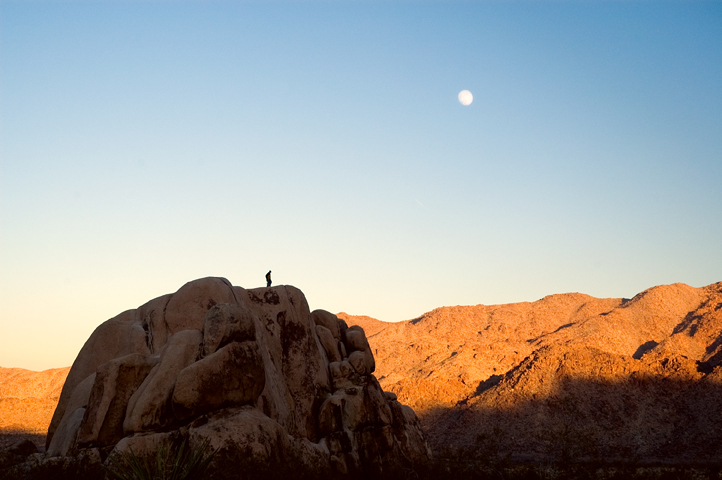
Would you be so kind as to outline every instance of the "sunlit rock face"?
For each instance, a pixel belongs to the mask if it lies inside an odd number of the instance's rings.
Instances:
[[[431,454],[412,408],[400,404],[394,395],[383,391],[374,375],[375,361],[362,327],[350,327],[334,315],[321,310],[311,312],[302,292],[291,285],[247,290],[233,286],[224,278],[204,278],[187,283],[177,293],[157,298],[134,310],[128,310],[100,325],[83,346],[68,375],[47,435],[47,456],[76,457],[97,450],[106,455],[114,451],[153,452],[159,445],[187,437],[193,446],[208,441],[218,452],[212,466],[221,477],[233,469],[271,467],[275,464],[294,465],[307,474],[343,477],[377,475],[427,462]]]

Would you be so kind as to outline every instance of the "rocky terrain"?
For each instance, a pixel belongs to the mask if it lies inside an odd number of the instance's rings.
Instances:
[[[435,451],[447,447],[489,452],[512,459],[540,461],[568,458],[595,458],[674,463],[719,463],[722,459],[722,421],[720,397],[722,381],[722,282],[701,288],[678,284],[653,287],[629,299],[600,299],[577,293],[552,295],[535,302],[500,305],[438,308],[410,321],[386,324],[370,318],[339,314],[349,324],[374,326],[368,340],[379,366],[377,372],[381,386],[415,409]]]
[[[16,368],[0,368],[0,450],[9,445],[23,439],[29,439],[39,446],[44,444],[46,432],[59,398],[59,396],[70,367],[51,369],[39,372]]]
[[[323,310],[310,311],[304,295],[295,287],[283,286],[246,290],[220,278],[206,278],[187,283],[178,292],[157,298],[136,309],[126,311],[100,325],[84,345],[68,373],[47,432],[45,454],[17,448],[0,456],[0,478],[102,478],[101,462],[110,467],[126,453],[150,458],[158,451],[177,449],[182,444],[201,451],[208,446],[215,454],[210,465],[214,478],[266,478],[270,475],[321,478],[368,478],[393,475],[401,470],[427,464],[432,457],[414,410],[398,402],[395,394],[382,391],[374,374],[376,363],[363,330]],[[21,462],[21,451],[29,457]]]
[[[299,416],[286,417],[284,429],[314,444],[340,426],[335,419],[349,416],[335,411],[350,400],[332,383],[358,389],[356,374],[366,377],[366,390],[377,381],[389,405],[406,404],[416,411],[432,448],[438,453],[450,450],[483,461],[515,460],[541,463],[553,461],[596,460],[679,465],[719,465],[722,461],[722,282],[699,288],[681,284],[655,286],[629,299],[600,299],[577,293],[551,295],[537,301],[503,305],[442,307],[409,321],[394,323],[343,313],[334,316],[320,311],[309,314],[330,375],[320,423],[315,427],[305,419],[306,433],[299,436]],[[196,305],[196,327],[182,321],[180,327],[169,327],[167,307],[164,322],[158,323],[160,309],[151,302],[103,327],[109,330],[132,324],[135,337],[125,335],[128,342],[106,356],[116,358],[133,345],[145,346],[142,354],[162,362],[163,348],[170,350],[171,338],[182,339],[179,328],[192,327],[205,335],[206,315],[214,309]],[[114,445],[123,447],[153,431],[171,428],[180,421],[175,413],[169,417],[167,404],[152,399],[137,403],[144,394],[133,394],[128,401],[128,415],[115,423]],[[89,399],[73,403],[70,392],[61,399],[48,435],[49,448],[67,412],[89,400],[97,382],[86,380],[104,357],[72,370],[66,388],[85,392]],[[257,331],[268,332],[272,323],[280,325],[277,311],[262,313],[267,306],[266,289],[233,290],[262,301],[250,301]],[[246,406],[278,422],[279,393],[268,393],[268,378],[262,394]],[[369,348],[361,340],[352,363],[342,325],[365,330]],[[78,427],[78,432],[91,432],[60,453],[100,445],[91,427]],[[296,311],[303,295],[291,287],[285,288],[285,312]],[[190,402],[191,417],[221,422],[207,413],[194,417],[194,402],[174,394],[171,402]],[[266,376],[283,360],[269,360],[273,355],[263,354]],[[57,383],[33,398],[51,398]],[[90,425],[85,413],[74,422]],[[172,305],[165,296],[153,301]],[[189,407],[171,406],[173,413]],[[412,416],[406,428],[415,428]],[[381,425],[378,415],[371,423]],[[360,434],[352,429],[351,439]]]

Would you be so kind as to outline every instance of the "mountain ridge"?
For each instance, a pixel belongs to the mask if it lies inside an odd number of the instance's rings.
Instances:
[[[378,365],[377,373],[382,387],[394,393],[417,412],[435,451],[446,447],[471,448],[478,445],[479,438],[494,439],[496,450],[520,459],[545,460],[551,455],[549,432],[562,431],[583,437],[577,443],[590,447],[583,454],[591,457],[638,456],[652,462],[667,458],[707,460],[722,453],[722,449],[702,446],[716,443],[722,422],[706,413],[717,411],[715,396],[720,393],[722,353],[722,282],[698,288],[679,283],[649,288],[631,298],[598,298],[579,293],[553,294],[536,301],[511,304],[440,307],[408,321],[378,325],[365,318],[364,322],[376,326],[376,332],[368,337]],[[346,314],[345,320],[353,325],[355,317]],[[655,435],[656,428],[668,433]],[[667,451],[670,443],[679,448]]]

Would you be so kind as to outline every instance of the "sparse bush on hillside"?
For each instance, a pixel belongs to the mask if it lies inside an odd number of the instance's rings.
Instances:
[[[188,439],[184,439],[177,447],[161,445],[154,456],[139,457],[132,451],[112,454],[109,458],[110,466],[106,468],[110,477],[117,480],[202,480],[216,452],[210,448],[210,442],[207,440],[195,448],[189,445]]]

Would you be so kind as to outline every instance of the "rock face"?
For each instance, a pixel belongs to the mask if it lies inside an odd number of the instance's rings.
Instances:
[[[413,410],[399,403],[394,395],[384,393],[374,375],[375,361],[362,327],[349,327],[334,315],[320,310],[310,312],[304,295],[294,287],[284,286],[244,290],[221,278],[205,278],[185,284],[178,292],[155,299],[137,309],[126,311],[100,325],[84,345],[69,373],[47,434],[48,456],[80,456],[96,450],[151,452],[164,442],[172,442],[180,436],[190,439],[192,445],[207,441],[218,450],[213,466],[222,479],[224,469],[230,465],[229,476],[240,465],[264,466],[279,462],[296,465],[308,474],[340,477],[375,475],[427,462],[431,455]]]
[[[535,302],[488,306],[442,307],[407,322],[389,323],[339,313],[346,322],[374,328],[367,338],[379,366],[377,373],[381,386],[415,409],[433,448],[455,447],[476,451],[498,452],[502,457],[543,462],[571,458],[683,463],[718,462],[722,455],[722,417],[719,399],[722,394],[722,282],[699,288],[678,284],[655,286],[629,299],[600,299],[577,293],[551,295]]]

